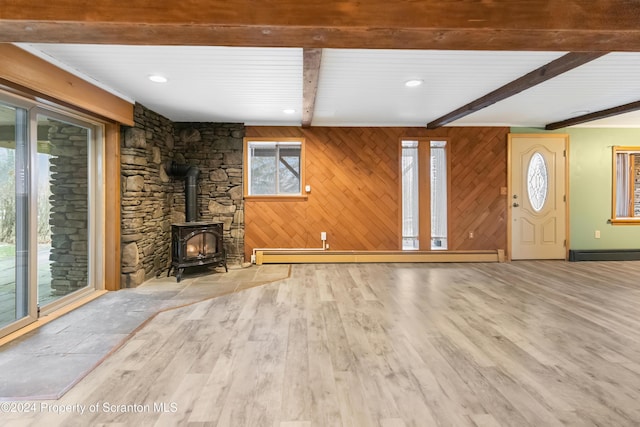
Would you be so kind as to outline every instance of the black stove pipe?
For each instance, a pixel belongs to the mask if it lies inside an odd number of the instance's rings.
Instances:
[[[168,174],[175,177],[184,178],[185,184],[185,218],[186,222],[193,222],[197,221],[197,182],[200,172],[199,168],[197,166],[185,164],[178,164],[173,161],[169,161],[165,168]]]

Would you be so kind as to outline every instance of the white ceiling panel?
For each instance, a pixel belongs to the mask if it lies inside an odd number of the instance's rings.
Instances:
[[[175,121],[211,121],[244,122],[248,124],[299,124],[301,119],[302,95],[302,48],[244,48],[185,46],[140,46],[35,44],[30,47],[48,56],[118,92]],[[168,83],[160,84],[149,81],[147,76],[158,73],[168,79]],[[283,113],[283,109],[293,109],[297,112],[289,116]]]
[[[640,100],[640,53],[611,53],[509,98],[452,123],[452,125],[498,125],[504,123],[517,126],[543,127],[547,124],[598,111]],[[620,116],[581,125],[602,127],[617,126],[626,123],[625,127],[634,126],[631,121],[633,112],[625,117]],[[635,122],[635,127],[640,127],[640,123]]]
[[[501,52],[455,51],[381,50],[345,50],[325,49],[323,53],[317,99],[313,124],[321,126],[424,126],[429,122],[563,55],[557,52]],[[419,79],[425,81],[420,87],[408,88],[403,84],[409,79]]]
[[[299,48],[262,48],[240,47],[76,45],[64,44],[33,44],[20,46],[35,54],[132,101],[136,101],[174,121],[208,121],[241,122],[251,125],[300,125],[302,117],[303,50]],[[566,52],[522,52],[323,49],[313,126],[422,126],[562,56]],[[640,100],[640,53],[611,53],[489,107],[452,122],[449,126],[522,126],[537,127],[583,114]],[[584,127],[640,127],[640,113],[629,113],[580,125]],[[147,76],[158,73],[169,78],[166,84],[152,83]],[[403,84],[410,79],[423,80],[422,86],[408,88]],[[284,114],[285,109],[294,109],[294,114]]]

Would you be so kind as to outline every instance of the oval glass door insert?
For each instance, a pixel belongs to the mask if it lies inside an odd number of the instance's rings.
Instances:
[[[527,189],[529,200],[533,209],[537,212],[541,211],[547,198],[548,188],[548,172],[546,163],[543,156],[539,152],[535,152],[530,160],[527,173]]]

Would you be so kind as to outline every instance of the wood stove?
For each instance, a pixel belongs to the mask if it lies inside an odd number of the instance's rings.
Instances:
[[[215,222],[187,222],[172,224],[172,233],[171,265],[167,273],[167,277],[170,276],[172,270],[176,269],[176,276],[177,282],[180,282],[185,268],[190,267],[206,265],[211,265],[224,266],[226,271],[228,271],[226,259],[226,253],[223,244],[223,223]]]

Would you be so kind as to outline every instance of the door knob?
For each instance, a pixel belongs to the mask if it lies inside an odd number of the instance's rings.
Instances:
[[[519,204],[516,202],[514,202],[513,205],[513,207],[519,207]]]

